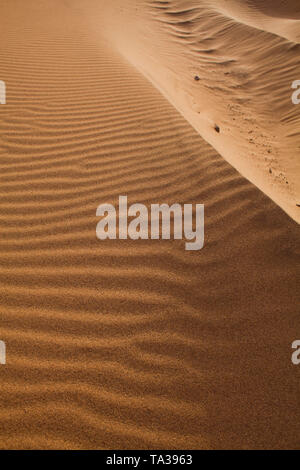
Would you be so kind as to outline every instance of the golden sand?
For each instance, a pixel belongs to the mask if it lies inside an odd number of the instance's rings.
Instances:
[[[0,105],[0,339],[6,343],[8,364],[0,366],[0,447],[6,449],[148,449],[296,448],[300,446],[299,368],[291,363],[291,343],[300,336],[300,324],[297,300],[299,208],[299,108],[291,103],[291,82],[299,78],[300,11],[293,1],[186,1],[11,0],[0,3],[0,77],[7,85],[7,105]],[[183,249],[184,241],[120,240],[100,242],[96,237],[96,209],[100,203],[116,204],[120,195],[127,195],[129,203],[205,204],[205,246],[201,251],[188,253]]]

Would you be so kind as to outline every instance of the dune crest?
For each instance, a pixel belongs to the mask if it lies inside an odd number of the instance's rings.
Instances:
[[[134,0],[116,0],[107,4],[102,3],[102,15],[107,21],[106,35],[119,51],[145,75],[169,100],[176,107],[201,135],[208,142],[243,175],[269,196],[293,218],[299,222],[300,180],[300,108],[292,104],[292,83],[300,77],[299,57],[300,51],[300,25],[299,8],[290,2],[269,2],[232,0],[228,2],[223,0],[214,1],[200,0],[141,1],[137,7]],[[285,10],[285,15],[279,16]]]
[[[214,0],[208,2],[209,6],[232,19],[263,31],[269,32],[277,35],[296,43],[300,43],[300,7],[295,4],[294,0],[273,0],[269,1],[255,0]]]

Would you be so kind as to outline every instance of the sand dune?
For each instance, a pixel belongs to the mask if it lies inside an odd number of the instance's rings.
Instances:
[[[300,27],[299,8],[288,2],[273,2],[230,0],[203,0],[141,1],[137,9],[135,0],[116,0],[105,5],[106,34],[118,50],[152,81],[204,138],[209,143],[244,176],[268,195],[299,223],[300,217],[299,203],[300,199],[300,118],[299,107],[291,104],[292,83],[300,77],[299,57],[300,49]],[[278,17],[283,9],[290,18]],[[221,133],[214,132],[216,124]]]
[[[297,309],[298,225],[256,186],[260,187],[296,219],[297,156],[299,113],[290,103],[290,82],[297,77],[299,46],[268,32],[256,32],[211,10],[211,2],[153,2],[114,1],[115,11],[106,2],[91,0],[11,0],[0,4],[1,30],[0,79],[7,83],[7,104],[0,107],[0,338],[7,346],[7,365],[0,367],[0,447],[6,449],[62,449],[299,448],[299,369],[291,364],[291,343],[299,337],[299,317]],[[99,241],[96,237],[96,207],[105,202],[116,204],[120,194],[126,194],[131,203],[206,203],[206,245],[200,252],[186,253],[183,241]],[[297,21],[299,12],[289,3],[289,17]],[[224,159],[217,151],[257,185],[252,184]],[[271,84],[272,99],[265,98]],[[229,2],[237,10],[241,2]],[[286,3],[278,2],[278,14]]]
[[[224,14],[233,20],[258,29],[276,34],[293,42],[299,43],[300,39],[299,23],[300,17],[300,7],[292,0],[263,1],[259,0],[218,0],[209,2],[209,6],[219,12]]]

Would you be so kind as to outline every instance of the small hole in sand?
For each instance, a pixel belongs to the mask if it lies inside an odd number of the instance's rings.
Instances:
[[[217,125],[216,124],[214,128],[217,133],[220,133],[220,127]]]
[[[196,75],[194,78],[195,81],[200,81],[200,77]]]

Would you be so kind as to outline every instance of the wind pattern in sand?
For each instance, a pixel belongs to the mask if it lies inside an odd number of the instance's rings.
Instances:
[[[234,169],[196,131],[164,96],[93,26],[96,11],[101,25],[99,1],[26,0],[0,2],[1,31],[0,76],[7,84],[7,104],[0,107],[0,337],[7,345],[7,364],[0,367],[0,447],[6,449],[158,449],[194,449],[299,447],[299,370],[290,363],[290,345],[299,333],[299,314],[297,310],[298,226],[272,201]],[[205,249],[187,254],[183,241],[99,241],[96,237],[96,207],[105,202],[116,205],[120,194],[128,195],[129,203],[206,203]],[[186,41],[184,23],[187,13],[177,14],[182,20],[182,40]],[[166,19],[160,5],[161,20]]]

